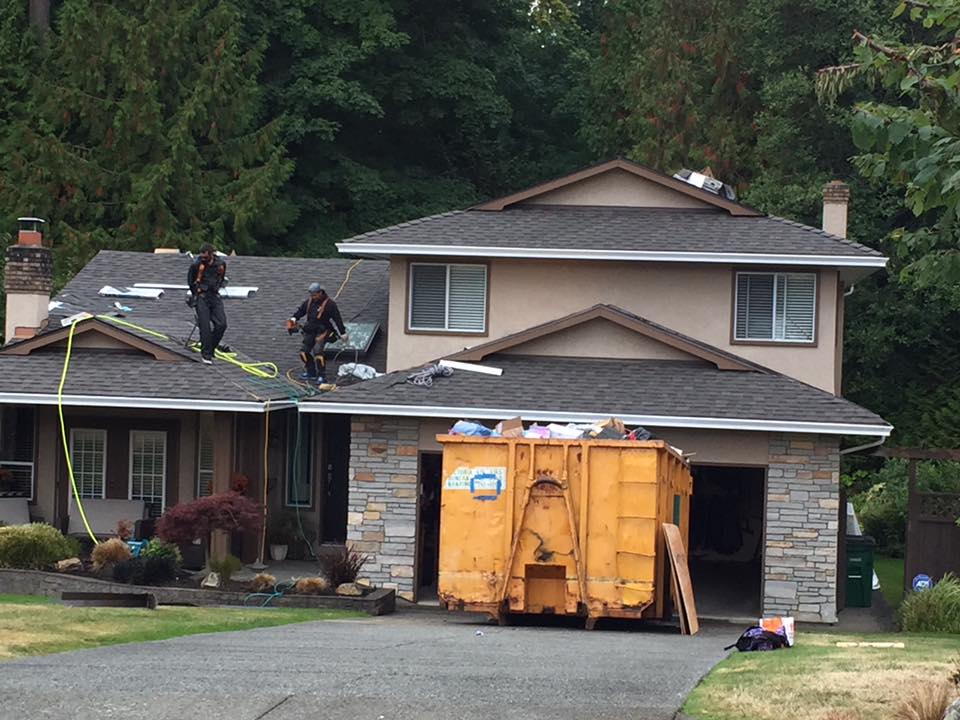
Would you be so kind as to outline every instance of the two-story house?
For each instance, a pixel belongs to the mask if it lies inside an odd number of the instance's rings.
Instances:
[[[341,252],[357,257],[389,260],[390,294],[386,376],[300,403],[301,413],[351,415],[348,539],[373,558],[366,572],[375,583],[394,586],[409,599],[427,594],[435,580],[440,465],[437,438],[458,418],[494,421],[516,416],[539,422],[588,422],[611,415],[644,427],[687,453],[694,469],[690,557],[702,613],[747,616],[789,612],[804,620],[835,621],[837,612],[840,442],[843,436],[884,439],[892,429],[880,417],[840,397],[844,297],[858,280],[884,266],[887,260],[873,249],[845,240],[848,189],[836,182],[825,189],[824,230],[765,215],[714,192],[618,159],[464,211],[443,213],[364,234],[338,245]],[[414,367],[442,358],[495,366],[502,375],[457,371],[424,387],[404,382]]]
[[[338,247],[353,259],[227,257],[231,294],[225,301],[229,327],[225,339],[242,363],[274,362],[278,377],[266,379],[225,361],[204,367],[185,341],[196,338],[192,311],[183,303],[188,254],[102,252],[51,299],[51,253],[31,221],[6,253],[6,345],[0,352],[0,495],[26,501],[31,515],[70,529],[77,520],[65,457],[69,457],[83,503],[115,499],[142,502],[148,515],[202,494],[229,488],[239,473],[249,496],[267,501],[268,525],[280,512],[297,512],[321,544],[348,541],[372,557],[364,572],[374,584],[394,587],[408,600],[429,598],[435,585],[441,477],[439,435],[458,419],[587,422],[614,416],[662,437],[689,455],[695,475],[689,551],[698,606],[704,615],[753,616],[764,611],[831,623],[837,615],[840,438],[860,435],[853,444],[880,441],[892,430],[882,419],[840,397],[844,297],[859,279],[886,265],[879,253],[845,239],[848,192],[836,183],[825,190],[824,230],[764,215],[729,198],[619,159],[464,211],[424,218],[352,238]],[[315,280],[335,294],[357,347],[332,350],[328,360],[366,363],[387,374],[317,396],[296,382],[298,341],[282,325]],[[496,367],[500,376],[458,370],[425,388],[405,382],[412,370],[443,358]],[[236,538],[233,550],[249,562],[258,556],[257,538]],[[74,328],[68,372],[63,376],[72,315],[92,313]]]

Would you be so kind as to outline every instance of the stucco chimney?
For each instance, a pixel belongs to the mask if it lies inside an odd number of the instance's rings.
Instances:
[[[42,229],[44,221],[38,218],[19,218],[20,225],[17,243],[7,248],[4,275],[4,287],[6,295],[5,330],[4,336],[7,343],[31,337],[45,327],[52,288],[53,263],[51,249],[43,245]]]
[[[850,196],[850,187],[840,180],[834,180],[823,187],[823,206],[822,227],[825,232],[844,238],[847,236],[848,207]]]

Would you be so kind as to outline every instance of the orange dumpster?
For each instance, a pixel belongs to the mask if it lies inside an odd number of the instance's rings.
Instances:
[[[446,609],[483,612],[502,622],[507,614],[557,614],[583,616],[591,629],[598,618],[663,618],[667,610],[668,560],[661,530],[662,522],[678,524],[685,546],[688,542],[689,510],[692,481],[687,461],[664,441],[578,440],[470,437],[442,435],[437,438],[443,447],[443,465],[438,592]]]

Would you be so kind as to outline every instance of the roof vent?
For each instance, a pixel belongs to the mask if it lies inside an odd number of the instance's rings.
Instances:
[[[715,195],[720,196],[732,201],[736,200],[736,194],[734,190],[731,186],[716,179],[712,175],[708,167],[702,172],[697,172],[687,169],[683,169],[675,174],[673,177]]]

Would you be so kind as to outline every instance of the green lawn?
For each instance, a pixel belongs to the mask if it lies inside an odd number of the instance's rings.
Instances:
[[[247,629],[318,620],[361,618],[366,616],[356,612],[282,608],[270,609],[161,607],[155,610],[115,608],[89,608],[67,607],[43,597],[0,595],[0,660],[115,644],[159,640],[185,635]]]
[[[699,720],[837,720],[887,720],[896,706],[919,684],[945,681],[960,665],[960,638],[906,634],[866,636],[798,632],[796,646],[790,649],[770,652],[734,653],[714,668],[689,697],[683,709],[684,713]],[[906,648],[837,648],[837,641],[903,642]]]
[[[904,559],[880,556],[874,556],[874,569],[879,579],[882,593],[892,608],[897,609],[902,601],[904,584]]]

